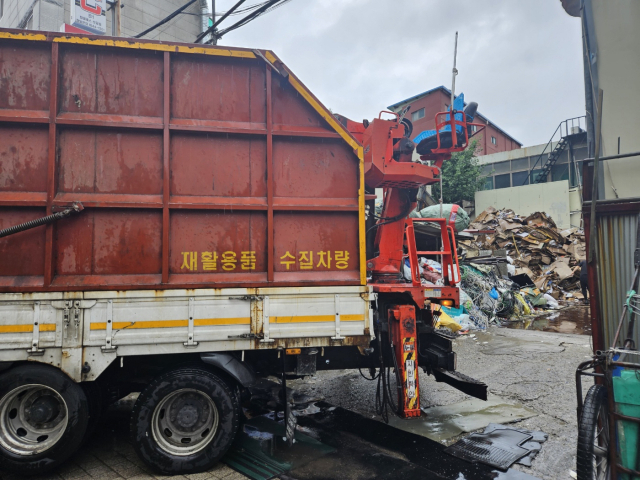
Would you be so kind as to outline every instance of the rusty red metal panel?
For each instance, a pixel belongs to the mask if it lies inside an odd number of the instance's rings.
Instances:
[[[60,35],[52,33],[25,41],[0,41],[0,229],[36,218],[79,201],[86,207],[80,215],[0,240],[0,291],[42,291],[104,289],[187,288],[284,285],[359,285],[359,162],[354,152],[291,85],[261,58],[228,58],[228,48],[213,56],[166,50],[167,44],[144,43],[144,49],[92,46],[52,41]],[[287,264],[286,252],[295,258],[294,264]]]
[[[275,272],[296,272],[305,273],[305,278],[311,278],[321,272],[342,273],[357,273],[359,269],[358,226],[358,213],[292,212],[278,212],[274,212],[275,247]],[[341,278],[345,275],[335,275]]]
[[[8,280],[1,277],[14,277],[43,276],[44,269],[45,225],[0,239],[0,281],[3,285]],[[0,230],[12,226],[42,217],[45,213],[45,208],[18,208],[6,207],[0,209]],[[10,283],[20,282],[19,278],[8,279]]]
[[[290,125],[306,127],[329,129],[325,122],[309,104],[281,78],[274,74],[274,80],[272,84],[273,110],[273,125]]]
[[[46,111],[49,107],[50,91],[51,47],[47,44],[36,44],[32,45],[21,42],[7,42],[0,45],[0,109],[23,110],[35,110]]]
[[[163,106],[162,97],[163,59],[160,53],[135,52],[106,49],[87,48],[77,49],[70,48],[63,51],[60,58],[61,65],[60,98],[59,104],[61,112],[84,113],[96,113],[122,116],[161,117]]]
[[[0,191],[11,192],[47,192],[48,128],[23,126],[15,127],[0,126]]]
[[[266,176],[266,143],[264,137],[246,136],[187,134],[173,134],[171,141],[171,194],[216,197],[267,197]]]
[[[356,199],[358,195],[358,171],[353,168],[353,153],[346,144],[337,141],[287,137],[274,139],[273,154],[278,160],[274,165],[274,193],[276,197],[348,198]]]
[[[162,215],[160,210],[155,211],[124,209],[96,209],[83,212],[83,214],[57,224],[55,275],[112,275],[155,274],[161,272],[161,232]]]
[[[263,63],[256,61],[199,57],[195,62],[193,57],[183,56],[171,61],[171,114],[173,118],[224,121],[222,122],[264,123],[266,99],[265,92],[265,76]]]
[[[146,195],[162,193],[162,134],[153,132],[98,130],[77,130],[65,129],[59,133],[59,192],[109,193]]]
[[[246,274],[266,271],[267,260],[266,249],[266,214],[262,212],[179,211],[171,212],[170,224],[171,235],[170,246],[170,274],[214,274],[235,273]]]

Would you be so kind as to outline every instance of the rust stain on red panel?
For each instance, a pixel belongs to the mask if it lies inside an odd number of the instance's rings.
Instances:
[[[92,269],[92,256],[94,245],[93,235],[94,227],[94,211],[90,210],[85,210],[82,215],[75,216],[58,223],[56,230],[55,267],[54,275],[88,275],[94,273]]]
[[[267,260],[266,255],[266,235],[267,217],[265,212],[235,212],[175,211],[171,213],[170,224],[171,237],[170,250],[170,270],[171,274],[218,273],[249,273],[266,271]]]
[[[171,116],[175,118],[184,118],[206,120],[221,120],[229,122],[265,122],[265,105],[266,101],[264,68],[262,62],[242,60],[200,58],[198,62],[187,56],[182,56],[172,61],[171,90]]]
[[[8,42],[0,46],[0,109],[49,110],[51,58],[50,49],[48,45],[31,46]]]
[[[48,128],[34,127],[7,128],[3,126],[0,129],[0,191],[19,192],[47,192]]]
[[[92,272],[99,275],[132,274],[152,274],[161,272],[162,211],[126,209],[128,210],[107,209],[105,210],[96,210],[94,214],[93,261]]]
[[[130,131],[119,132],[95,130],[65,130],[60,133],[59,144],[59,191],[64,192],[136,194],[141,195],[162,194],[162,134],[153,132],[145,133]]]
[[[275,249],[274,253],[275,271],[280,272],[357,271],[359,267],[358,228],[358,213],[335,213],[313,212],[294,213],[290,212],[274,212],[274,219]]]
[[[197,135],[174,135],[171,142],[171,194],[176,195],[251,197],[266,197],[266,143],[264,138],[247,136]]]
[[[344,143],[328,140],[318,140],[287,137],[288,138],[276,138],[273,145],[274,151],[273,156],[279,160],[274,165],[274,195],[279,197],[351,198],[356,199],[358,194],[358,171],[354,168],[353,154]]]
[[[9,236],[0,238],[0,276],[38,276],[43,275],[44,267],[45,225],[36,228]],[[0,229],[6,228],[45,216],[45,208],[24,208],[0,207]]]
[[[70,49],[65,51],[61,57],[61,66],[60,107],[62,112],[110,114],[124,116],[162,117],[162,106],[163,64],[161,55],[138,52],[122,52],[114,53],[109,50],[91,49]]]

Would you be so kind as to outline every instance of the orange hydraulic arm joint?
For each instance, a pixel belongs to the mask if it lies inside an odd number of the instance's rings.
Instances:
[[[437,176],[439,172],[438,168],[411,161],[415,145],[407,136],[407,125],[397,119],[385,120],[377,118],[367,125],[363,135],[365,170],[365,183],[369,189],[384,188],[384,205],[381,217],[378,222],[374,245],[377,256],[368,260],[367,269],[372,275],[373,283],[404,283],[402,276],[402,268],[405,224],[404,220],[415,207],[417,190],[420,186],[438,182]]]

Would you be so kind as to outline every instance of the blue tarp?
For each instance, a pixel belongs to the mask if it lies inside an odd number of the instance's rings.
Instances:
[[[436,130],[425,130],[419,134],[413,139],[414,143],[419,144],[423,140],[432,137],[436,135]],[[457,111],[464,111],[464,94],[460,93],[454,100],[454,109]],[[463,120],[462,113],[455,113],[455,119],[459,121]],[[440,132],[447,132],[451,130],[450,125],[447,125],[441,129]],[[457,126],[455,131],[462,133],[462,126]],[[446,115],[446,121],[449,121],[450,117],[449,115]],[[451,110],[449,108],[447,111]]]

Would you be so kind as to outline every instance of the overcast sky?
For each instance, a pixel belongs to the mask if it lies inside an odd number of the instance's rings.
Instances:
[[[354,120],[374,117],[387,106],[439,85],[451,86],[451,73],[455,30],[459,31],[457,92],[464,92],[466,101],[477,101],[481,113],[526,146],[546,143],[561,120],[584,114],[584,86],[581,55],[581,37],[580,20],[566,15],[559,0],[293,0],[224,37],[219,44],[273,50],[327,107]],[[238,0],[217,0],[216,11],[225,11]],[[247,0],[247,6],[259,0]],[[228,20],[222,25],[232,25]]]

